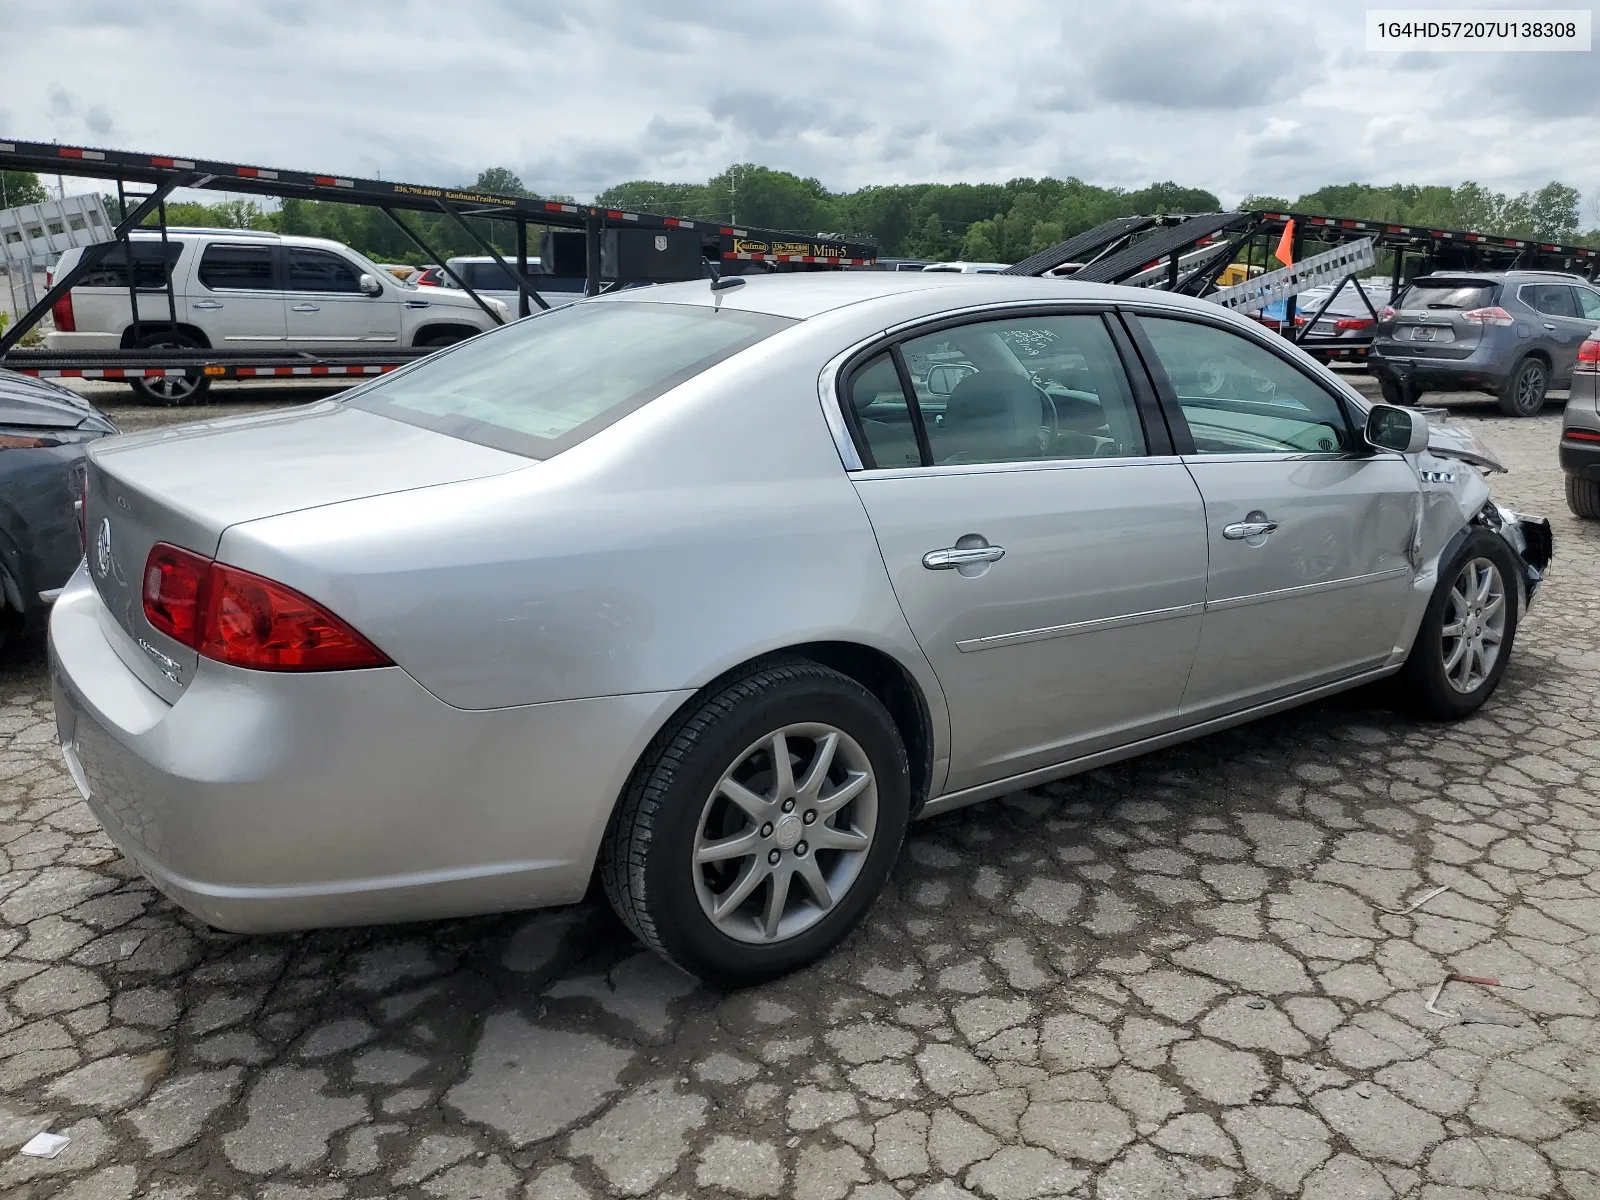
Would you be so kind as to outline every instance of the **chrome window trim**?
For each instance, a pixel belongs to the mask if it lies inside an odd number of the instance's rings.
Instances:
[[[1383,571],[1258,593],[1215,600],[1206,600],[1204,607],[1206,612],[1219,611],[1238,608],[1376,583],[1389,579],[1414,574],[1408,567],[1397,567]]]
[[[1158,465],[1183,465],[1181,458],[1175,455],[1135,456],[1111,458],[1064,458],[985,463],[935,464],[928,466],[864,469],[859,473],[865,478],[889,478],[1029,472],[1069,469],[1126,467]]]
[[[1016,632],[961,640],[956,642],[957,649],[965,654],[1001,647],[1162,621],[1201,614],[1207,607],[1202,601],[1191,604]]]

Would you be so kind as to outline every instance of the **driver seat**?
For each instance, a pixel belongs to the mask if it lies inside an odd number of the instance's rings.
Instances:
[[[935,462],[956,461],[956,457],[968,462],[1011,461],[1041,458],[1045,450],[1040,441],[1044,422],[1043,404],[1036,386],[1023,376],[1002,371],[980,371],[963,377],[948,398],[942,424],[929,429]]]

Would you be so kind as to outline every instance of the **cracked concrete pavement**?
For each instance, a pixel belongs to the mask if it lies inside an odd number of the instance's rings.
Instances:
[[[915,826],[888,890],[861,931],[820,966],[751,992],[714,994],[638,949],[602,905],[404,927],[247,938],[209,930],[162,899],[111,846],[79,799],[58,756],[41,652],[29,646],[0,663],[0,1193],[14,1200],[226,1197],[295,1200],[372,1196],[568,1200],[645,1195],[822,1200],[1249,1197],[1600,1198],[1600,802],[1587,780],[1600,755],[1600,530],[1566,514],[1555,452],[1560,405],[1531,421],[1508,421],[1475,400],[1457,410],[1510,460],[1496,497],[1554,520],[1559,559],[1497,696],[1478,717],[1456,726],[1417,724],[1358,694]],[[43,1128],[73,1139],[56,1159],[23,1158],[15,1148]],[[1450,971],[1530,985],[1521,991],[1450,982],[1432,1014],[1425,1003]],[[1396,913],[1443,883],[1452,888],[1405,916]]]

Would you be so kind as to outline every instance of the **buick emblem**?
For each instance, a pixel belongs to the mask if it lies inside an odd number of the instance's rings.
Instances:
[[[113,566],[110,518],[103,518],[97,533],[94,546],[95,564],[98,574],[105,578]]]

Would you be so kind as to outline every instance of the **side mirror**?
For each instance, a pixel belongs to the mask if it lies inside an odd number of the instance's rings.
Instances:
[[[359,278],[359,289],[369,297],[380,297],[383,293],[383,287],[379,280],[370,273],[362,273]]]
[[[1420,413],[1396,406],[1376,404],[1369,412],[1364,432],[1365,442],[1378,449],[1395,451],[1405,454],[1417,454],[1428,447],[1428,428],[1426,420]]]
[[[959,365],[944,364],[933,366],[927,377],[927,387],[930,395],[947,397],[951,395],[962,379],[974,372],[972,368]]]

